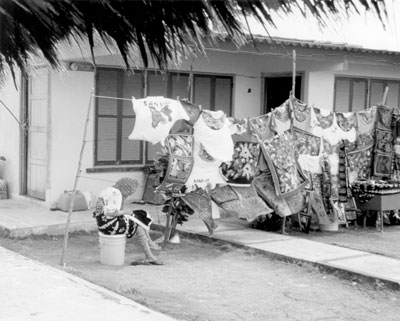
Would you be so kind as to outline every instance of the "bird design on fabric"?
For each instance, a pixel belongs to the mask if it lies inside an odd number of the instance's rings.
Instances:
[[[172,121],[172,119],[171,115],[172,111],[169,107],[170,106],[166,105],[159,111],[153,107],[151,106],[149,106],[149,108],[152,114],[152,127],[155,128],[160,124],[166,124],[167,122],[167,121],[164,116],[164,115],[168,118],[168,122],[170,122]]]

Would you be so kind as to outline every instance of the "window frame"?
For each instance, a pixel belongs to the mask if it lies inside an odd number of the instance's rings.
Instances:
[[[94,105],[94,146],[93,151],[94,167],[98,168],[105,167],[135,167],[146,166],[152,164],[153,160],[149,155],[149,143],[140,139],[140,156],[138,160],[121,160],[122,156],[122,124],[124,118],[135,118],[135,115],[124,116],[122,106],[123,100],[117,98],[117,111],[116,115],[103,115],[99,114],[99,98],[95,97]],[[192,81],[189,90],[189,100],[193,100],[195,90],[194,85],[194,77],[207,77],[211,79],[210,91],[213,104],[211,110],[215,110],[216,87],[215,84],[217,78],[230,79],[229,108],[229,117],[233,112],[233,97],[234,75],[224,74],[216,74],[188,71],[168,71],[165,73],[158,70],[152,70],[136,69],[132,72],[141,74],[141,91],[142,97],[147,97],[151,87],[149,74],[165,77],[166,85],[165,83],[166,98],[176,99],[177,97],[172,97],[173,89],[173,76],[181,76],[188,77],[188,81]],[[116,161],[98,161],[98,155],[99,118],[117,118],[116,157]],[[97,68],[95,75],[95,96],[98,96],[99,71],[117,71],[117,97],[122,97],[123,84],[124,74],[126,70],[117,66],[102,66]],[[181,99],[186,97],[179,97]]]

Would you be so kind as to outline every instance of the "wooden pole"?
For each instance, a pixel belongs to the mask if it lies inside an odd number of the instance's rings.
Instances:
[[[296,77],[296,51],[297,50],[293,49],[292,60],[292,86],[291,97],[295,97],[295,93]]]
[[[83,154],[85,148],[86,140],[87,129],[91,111],[93,95],[93,89],[92,89],[89,102],[85,124],[84,128],[83,139],[79,159],[76,175],[72,192],[72,196],[70,200],[69,205],[68,216],[65,228],[63,248],[60,263],[61,266],[65,266],[65,255],[68,243],[68,238],[70,222],[75,198],[77,186],[81,170],[81,165]]]
[[[384,92],[381,105],[384,105],[385,106],[387,102],[387,97],[389,89],[389,86],[386,86]]]

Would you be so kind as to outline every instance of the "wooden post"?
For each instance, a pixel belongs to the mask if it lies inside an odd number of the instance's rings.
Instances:
[[[384,92],[381,105],[385,106],[387,102],[387,97],[389,89],[389,86],[386,86]]]
[[[78,165],[71,198],[69,204],[68,216],[65,228],[63,249],[60,261],[60,265],[63,266],[65,265],[64,260],[65,262],[65,254],[67,247],[68,241],[69,227],[74,203],[76,192],[76,190],[80,174],[81,168],[81,164],[84,150],[86,142],[86,137],[88,124],[90,117],[92,103],[93,95],[93,89],[92,89],[90,97],[84,129],[83,138],[79,159]]]
[[[293,49],[292,60],[292,87],[291,96],[294,97],[295,97],[295,93],[296,77],[296,51],[297,50]]]
[[[169,240],[171,233],[171,227],[170,223],[172,210],[173,206],[174,198],[172,195],[171,198],[169,201],[169,207],[166,220],[166,225],[164,233],[164,239],[163,248],[165,249]]]

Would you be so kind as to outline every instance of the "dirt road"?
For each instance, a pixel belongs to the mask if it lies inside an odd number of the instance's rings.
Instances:
[[[162,266],[130,266],[129,262],[142,257],[135,243],[128,241],[126,253],[126,265],[119,267],[111,267],[100,264],[99,259],[98,236],[94,233],[89,235],[74,235],[70,236],[66,259],[67,271],[124,295],[155,310],[160,311],[181,320],[200,321],[217,321],[240,320],[252,321],[279,320],[364,320],[399,320],[400,310],[400,293],[386,288],[381,284],[362,284],[357,280],[346,280],[334,275],[324,273],[311,266],[276,261],[259,254],[220,243],[210,244],[195,240],[181,238],[181,244],[169,244],[167,251],[161,251],[158,255],[166,264]],[[30,257],[57,267],[60,259],[63,239],[49,237],[23,240],[0,239],[0,245]],[[161,235],[152,233],[152,239]]]

